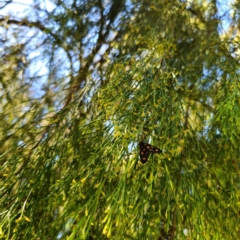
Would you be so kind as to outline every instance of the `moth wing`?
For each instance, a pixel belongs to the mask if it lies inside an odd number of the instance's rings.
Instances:
[[[147,148],[149,152],[157,153],[161,153],[162,151],[158,148],[149,144],[146,144],[146,148]]]
[[[140,158],[142,163],[146,163],[148,159],[150,152],[148,151],[141,151],[140,149]]]
[[[146,163],[148,159],[150,153],[148,149],[146,144],[142,142],[139,143],[140,147],[140,158],[142,163]]]

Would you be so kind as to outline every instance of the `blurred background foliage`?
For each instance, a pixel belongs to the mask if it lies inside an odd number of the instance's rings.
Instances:
[[[240,22],[239,17],[240,1],[231,1],[131,0],[70,0],[37,0],[28,2],[0,1],[0,107],[1,111],[0,120],[0,210],[0,239],[174,239],[238,239],[240,234],[239,223],[239,172],[240,157],[239,140],[240,127],[239,36]],[[164,154],[153,154],[145,165],[139,161],[138,141],[144,141],[162,149]]]

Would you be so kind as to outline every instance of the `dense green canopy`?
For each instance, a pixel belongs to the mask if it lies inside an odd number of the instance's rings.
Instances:
[[[70,0],[36,0],[30,5],[7,1],[0,2],[0,107],[1,111],[0,120],[0,239],[170,239],[220,239],[237,240],[240,234],[239,224],[240,204],[239,184],[240,164],[240,82],[239,71],[240,63],[239,14],[240,4],[239,0],[231,1],[131,0]],[[139,141],[151,144],[162,150],[161,154],[150,154],[147,162],[142,165],[139,155]]]

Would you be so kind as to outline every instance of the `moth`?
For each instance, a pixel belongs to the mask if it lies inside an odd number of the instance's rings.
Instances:
[[[140,149],[140,158],[142,163],[146,163],[151,152],[152,153],[163,153],[161,152],[163,151],[158,148],[149,144],[142,142],[139,143]]]

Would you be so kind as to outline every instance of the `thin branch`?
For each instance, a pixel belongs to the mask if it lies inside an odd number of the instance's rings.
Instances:
[[[49,34],[57,40],[60,41],[60,38],[54,33],[53,33],[51,29],[44,26],[41,22],[37,21],[36,22],[27,20],[28,19],[19,20],[13,19],[9,19],[6,17],[1,17],[0,20],[0,22],[5,22],[7,24],[15,24],[19,26],[34,27],[38,28],[40,30],[45,33]]]

